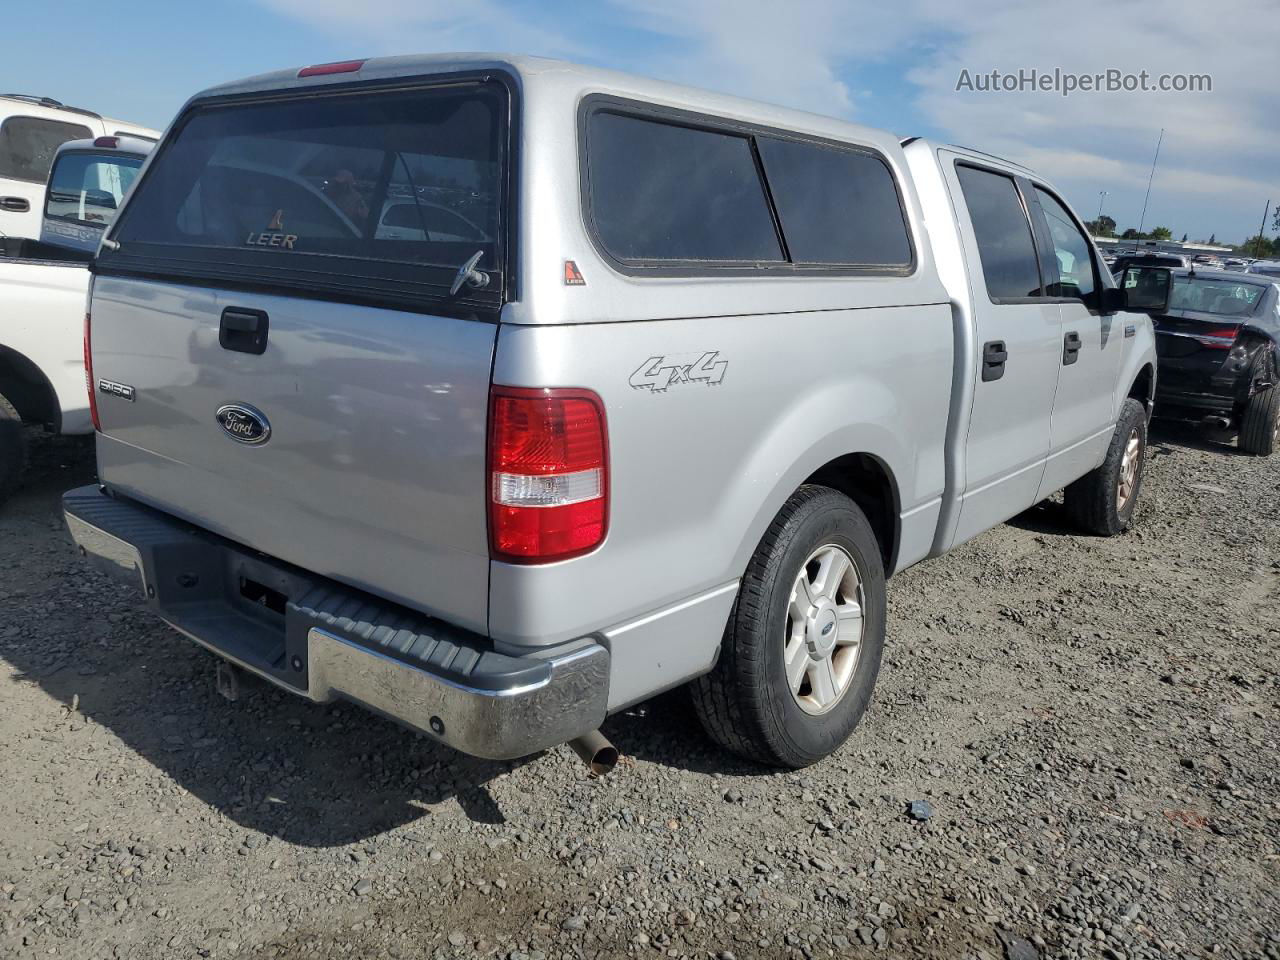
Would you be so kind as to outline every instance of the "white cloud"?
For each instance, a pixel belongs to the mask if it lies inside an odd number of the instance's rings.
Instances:
[[[876,118],[901,133],[936,132],[944,138],[1022,160],[1053,177],[1079,202],[1104,189],[1114,194],[1118,220],[1137,219],[1158,132],[1166,131],[1151,207],[1158,218],[1238,238],[1256,230],[1256,212],[1270,189],[1280,199],[1280,173],[1275,138],[1280,96],[1275,65],[1280,49],[1280,20],[1274,0],[1236,0],[1227,17],[1198,0],[1167,0],[1157,5],[1127,0],[1076,0],[1070,5],[993,0],[800,0],[786,5],[762,0],[614,0],[578,10],[506,0],[473,0],[465,4],[419,0],[260,0],[278,11],[327,27],[384,52],[503,49],[586,60],[824,113],[858,118],[886,92],[857,88],[860,71],[901,66],[901,87],[887,98],[909,106],[901,122]],[[1077,93],[1067,99],[1052,93],[972,93],[955,91],[961,68],[975,73],[1033,68],[1086,74],[1108,70],[1210,74],[1213,93]]]

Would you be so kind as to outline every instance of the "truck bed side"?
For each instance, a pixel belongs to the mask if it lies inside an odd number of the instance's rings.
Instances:
[[[92,432],[83,364],[84,311],[90,274],[84,262],[0,257],[0,299],[4,303],[0,316],[0,386],[7,370],[20,371],[28,382],[35,371],[44,382],[46,406],[53,408],[51,422],[64,434],[84,434]]]

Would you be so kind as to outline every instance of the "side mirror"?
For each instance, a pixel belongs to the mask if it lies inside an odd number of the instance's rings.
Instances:
[[[1172,284],[1172,274],[1169,268],[1145,266],[1130,266],[1117,278],[1118,288],[1103,289],[1103,312],[1110,313],[1119,311],[1160,313],[1167,310]]]

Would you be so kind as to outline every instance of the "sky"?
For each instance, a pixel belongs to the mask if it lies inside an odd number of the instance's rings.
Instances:
[[[138,0],[113,6],[72,0],[20,4],[12,0],[4,22],[9,43],[0,66],[0,88],[51,97],[118,118],[163,129],[188,96],[212,84],[280,68],[385,54],[483,50],[543,55],[630,71],[830,115],[893,131],[958,143],[1025,163],[1053,181],[1085,220],[1102,210],[1123,228],[1138,226],[1160,129],[1165,131],[1143,225],[1170,227],[1175,239],[1239,241],[1258,232],[1265,202],[1280,203],[1280,0],[1236,0],[1227,7],[1201,0],[1079,0],[1054,4],[1033,0],[601,0],[589,3],[521,0]],[[982,74],[1056,71],[1082,75],[1108,71],[1209,75],[1209,92],[1123,92],[985,91],[978,88]]]

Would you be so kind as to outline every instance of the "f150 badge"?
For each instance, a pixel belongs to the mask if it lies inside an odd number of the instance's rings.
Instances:
[[[98,384],[98,390],[102,393],[118,397],[130,402],[135,402],[135,390],[133,386],[120,383],[104,379],[99,379]]]
[[[700,383],[709,386],[718,385],[723,381],[728,365],[727,361],[715,359],[719,356],[718,351],[703,352],[690,362],[685,362],[693,353],[668,357],[658,356],[648,358],[630,377],[629,384],[635,389],[647,389],[654,393],[666,392],[670,387],[681,384]]]
[[[227,404],[217,410],[215,416],[217,422],[226,434],[238,442],[251,445],[259,445],[265,443],[271,436],[271,427],[265,416],[254,408],[245,404]]]

